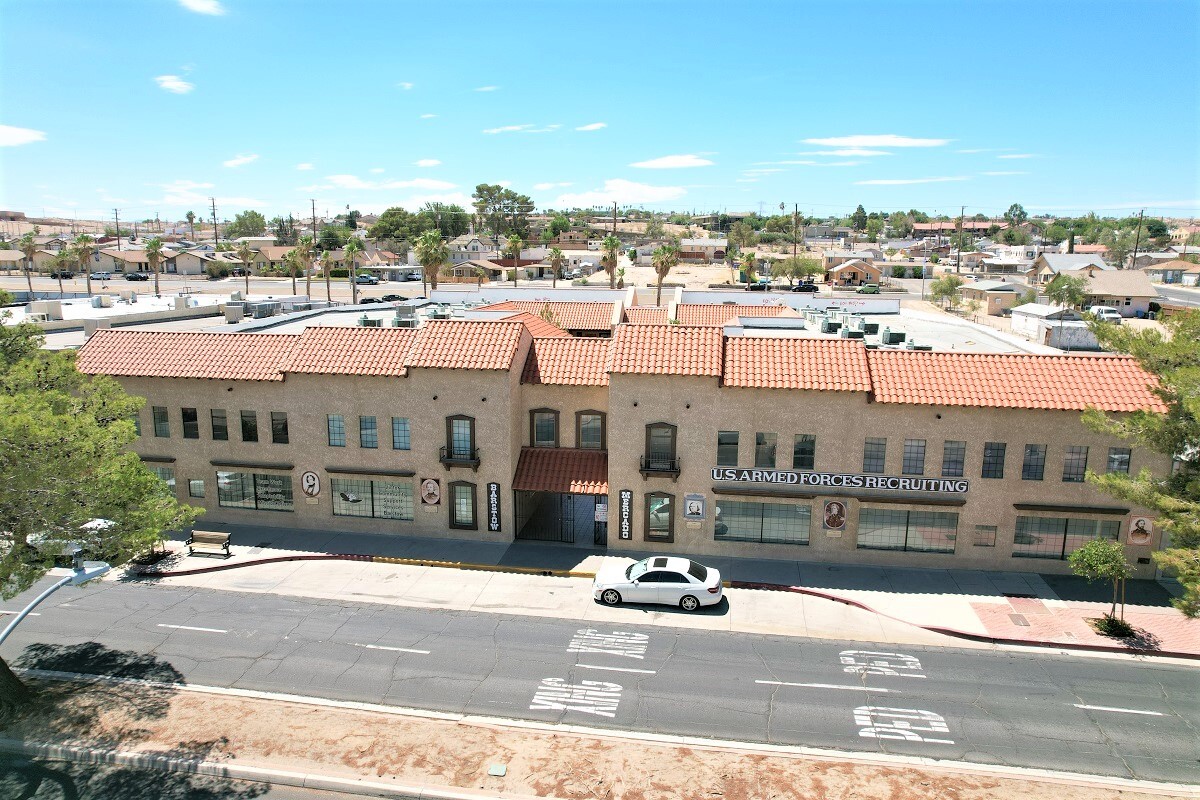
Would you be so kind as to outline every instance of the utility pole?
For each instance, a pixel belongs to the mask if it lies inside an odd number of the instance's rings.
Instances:
[[[117,248],[119,252],[121,249],[121,241],[118,210],[114,208],[113,212],[114,214],[115,229],[115,233],[117,238]]]
[[[617,203],[618,202],[614,201],[613,206],[613,211],[612,234],[615,238],[616,235],[617,215]]]
[[[795,259],[797,258],[798,232],[798,204],[794,204],[794,209],[792,217],[793,225],[793,264],[795,264]]]
[[[214,229],[213,234],[214,251],[216,251],[218,240],[217,213],[215,203],[215,198],[211,197],[210,198],[212,213],[213,225]]]
[[[1140,230],[1144,213],[1144,209],[1139,211],[1138,222],[1135,235],[1135,242],[1130,262],[1130,267],[1133,268],[1135,264],[1140,240]],[[1118,264],[1119,269],[1123,268],[1123,264]]]
[[[312,225],[314,248],[318,237],[316,216],[315,209],[315,199],[311,199],[312,209]]]
[[[958,243],[956,263],[956,274],[961,272],[962,248],[963,235],[965,232],[964,222],[965,212],[965,206],[960,206],[960,216],[958,228]]]

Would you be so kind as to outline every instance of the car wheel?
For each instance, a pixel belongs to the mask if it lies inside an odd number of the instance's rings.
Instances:
[[[621,603],[621,596],[615,589],[609,589],[602,592],[601,599],[604,604],[611,606],[615,606]]]
[[[686,595],[680,600],[679,604],[681,609],[688,612],[692,612],[698,609],[700,605],[699,601],[694,596]]]

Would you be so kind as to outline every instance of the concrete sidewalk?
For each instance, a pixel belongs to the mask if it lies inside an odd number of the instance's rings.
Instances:
[[[999,642],[1200,657],[1200,620],[1189,620],[1169,605],[1169,592],[1154,581],[1130,582],[1126,618],[1140,633],[1132,641],[1099,636],[1086,621],[1107,612],[1107,585],[1088,583],[1072,576],[1041,576],[1033,573],[891,568],[761,559],[703,557],[731,583],[727,603],[694,615],[650,607],[609,609],[592,602],[589,578],[607,558],[642,558],[652,553],[533,542],[495,543],[223,525],[231,534],[231,559],[187,555],[181,540],[171,543],[176,553],[157,568],[176,575],[161,580],[207,588],[435,608],[576,618],[581,620],[642,623],[682,627],[896,643],[969,646]],[[454,571],[420,562],[455,562],[487,569]],[[362,560],[305,560],[329,554],[360,556]],[[411,563],[371,563],[368,557],[407,560]],[[782,591],[762,591],[746,585],[760,585]]]

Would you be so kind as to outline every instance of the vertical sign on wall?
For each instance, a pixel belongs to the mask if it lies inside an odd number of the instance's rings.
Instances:
[[[631,490],[619,490],[619,538],[623,540],[628,540],[632,538],[632,529],[631,525],[632,509],[632,498],[633,494]]]
[[[492,482],[487,484],[488,520],[488,530],[491,532],[501,532],[500,503],[500,484]]]

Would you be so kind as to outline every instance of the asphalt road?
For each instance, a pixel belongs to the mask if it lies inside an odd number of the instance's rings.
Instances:
[[[1177,782],[1199,781],[1200,681],[1193,667],[1045,654],[909,647],[889,656],[861,654],[893,649],[876,644],[667,629],[636,624],[643,611],[628,607],[629,625],[592,630],[578,621],[355,604],[167,587],[159,585],[106,583],[98,587],[60,591],[23,623],[4,648],[11,663],[37,667],[20,653],[37,642],[71,649],[92,641],[116,651],[151,654],[193,683],[619,729],[915,755]],[[94,652],[86,658],[62,658],[39,666],[78,671],[117,670],[121,656],[98,660]],[[20,608],[20,597],[2,608]]]
[[[1194,289],[1186,289],[1175,286],[1155,285],[1162,302],[1168,302],[1173,304],[1191,307],[1200,307],[1200,290]]]

